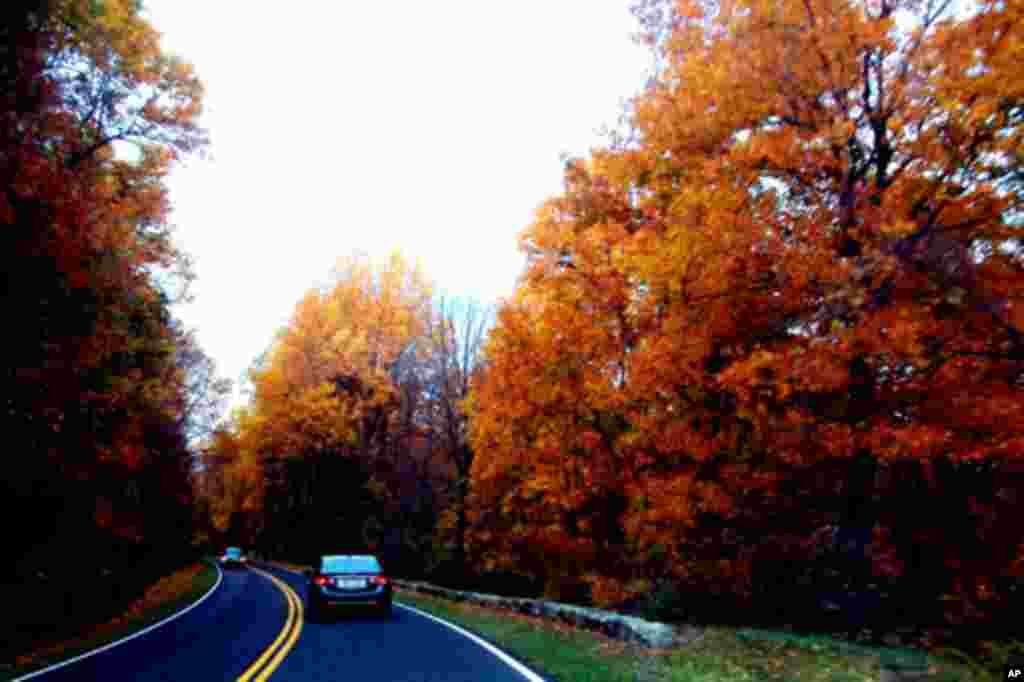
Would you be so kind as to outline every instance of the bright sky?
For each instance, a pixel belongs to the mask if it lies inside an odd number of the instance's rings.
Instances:
[[[164,48],[191,60],[208,89],[203,123],[212,133],[212,161],[193,160],[173,173],[170,185],[178,243],[195,259],[195,302],[176,311],[188,326],[198,328],[201,343],[224,375],[237,380],[254,358],[266,348],[304,290],[327,277],[336,257],[356,249],[379,255],[395,246],[419,261],[444,291],[489,302],[511,292],[523,260],[516,248],[516,234],[530,222],[535,206],[561,188],[560,152],[581,155],[600,142],[599,127],[616,124],[622,101],[640,88],[650,59],[629,37],[637,26],[628,10],[631,0],[482,0],[250,3],[198,0],[147,0],[149,18],[164,37]]]

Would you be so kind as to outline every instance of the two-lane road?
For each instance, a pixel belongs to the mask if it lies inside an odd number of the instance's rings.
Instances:
[[[300,603],[305,601],[305,578],[290,572],[263,566],[259,569],[225,571],[220,586],[196,608],[144,634],[63,667],[32,676],[33,682],[117,680],[201,682],[205,681],[282,682],[350,680],[360,682],[540,682],[544,679],[500,653],[445,625],[397,604],[390,619],[352,611],[323,623],[305,623]]]
[[[544,678],[514,668],[516,662],[507,662],[468,637],[425,616],[395,604],[391,618],[350,612],[322,623],[306,623],[297,644],[273,675],[274,682],[357,680],[363,682],[539,682]],[[304,599],[306,579],[293,573],[271,569],[274,574],[285,581]]]

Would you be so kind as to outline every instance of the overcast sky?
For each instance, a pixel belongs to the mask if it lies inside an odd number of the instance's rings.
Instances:
[[[419,261],[442,290],[490,302],[510,293],[522,264],[515,235],[530,222],[535,206],[561,189],[560,152],[581,155],[602,142],[598,129],[616,123],[623,101],[641,86],[649,58],[629,37],[637,26],[628,10],[630,0],[479,0],[245,3],[222,0],[147,0],[149,19],[163,35],[163,47],[190,60],[208,89],[202,123],[211,131],[212,160],[193,160],[175,170],[169,182],[178,242],[195,260],[195,302],[176,311],[188,326],[197,328],[201,342],[224,375],[236,380],[287,320],[296,301],[307,288],[327,277],[336,258],[355,249],[378,254],[395,247]]]

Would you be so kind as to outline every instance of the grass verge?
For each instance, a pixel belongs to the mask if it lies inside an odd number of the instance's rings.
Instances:
[[[701,639],[676,649],[652,651],[552,621],[397,589],[397,600],[456,623],[484,637],[558,682],[875,682],[880,679],[883,662],[892,667],[901,665],[928,670],[927,682],[989,682],[990,678],[971,666],[909,649],[860,645],[824,636],[811,636],[749,628],[705,627]],[[300,573],[307,566],[274,560],[277,565]]]
[[[26,674],[77,656],[132,634],[169,616],[201,598],[216,583],[217,570],[211,562],[195,564],[165,576],[148,588],[143,597],[133,602],[124,614],[105,623],[100,624],[75,638],[45,645],[34,651],[18,656],[13,664],[0,664],[0,682],[5,682]]]
[[[632,652],[610,650],[617,647],[612,640],[598,634],[574,629],[558,623],[446,600],[399,589],[396,593],[398,601],[451,621],[480,635],[534,667],[552,679],[579,682],[634,682],[638,680],[659,679],[643,677],[646,664]]]
[[[781,633],[722,627],[707,627],[699,640],[675,649],[652,651],[540,619],[442,599],[401,589],[397,595],[400,601],[456,623],[481,635],[560,682],[793,682],[874,682],[880,679],[882,662],[908,660],[906,650],[854,646],[825,637],[803,637]],[[928,682],[967,682],[974,679],[966,667],[922,656],[920,660],[929,671]]]

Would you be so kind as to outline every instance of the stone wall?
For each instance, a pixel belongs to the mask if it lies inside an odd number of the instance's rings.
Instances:
[[[616,613],[610,611],[536,599],[516,598],[448,589],[421,582],[393,580],[399,588],[460,602],[468,602],[488,607],[514,611],[527,615],[560,621],[574,626],[600,632],[613,638],[653,648],[666,648],[690,642],[698,638],[702,632],[693,626],[675,626]]]

